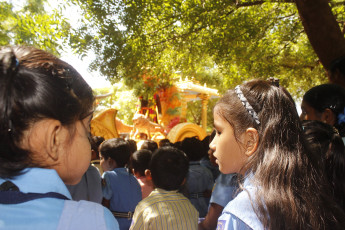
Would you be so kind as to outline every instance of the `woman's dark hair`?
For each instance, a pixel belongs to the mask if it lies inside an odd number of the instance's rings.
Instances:
[[[106,160],[110,157],[111,158],[116,162],[118,168],[119,167],[124,167],[128,164],[130,157],[130,148],[129,143],[125,140],[121,138],[113,138],[105,141],[101,144],[100,149],[100,153],[105,160]]]
[[[158,149],[153,153],[150,164],[149,168],[151,172],[152,179],[155,187],[167,190],[168,191],[174,190],[178,190],[182,184],[187,175],[189,165],[187,156],[182,151],[175,148],[167,146],[168,147],[162,147]]]
[[[142,149],[144,150],[139,150],[133,153],[130,158],[130,167],[131,171],[133,169],[141,175],[139,176],[145,176],[145,170],[149,168],[150,161],[152,156],[152,152],[150,150]]]
[[[217,103],[214,110],[230,124],[234,130],[235,137],[239,142],[239,136],[251,127],[257,129],[259,137],[258,148],[243,167],[247,175],[253,174],[255,184],[260,187],[256,192],[254,209],[266,229],[342,229],[345,223],[345,214],[338,208],[333,200],[325,190],[323,177],[316,158],[308,148],[294,102],[291,96],[283,87],[264,80],[253,80],[241,85],[240,89],[247,100],[258,116],[259,124],[243,105],[235,90],[229,90]]]
[[[327,124],[320,121],[303,121],[302,123],[308,144],[313,152],[319,154],[321,165],[325,170],[329,185],[331,189],[332,195],[337,202],[342,208],[345,212],[345,182],[344,178],[345,172],[345,147],[341,137],[337,131],[332,126]]]
[[[188,138],[184,138],[181,144],[181,145],[180,149],[186,154],[190,162],[191,161],[199,161],[204,156],[203,153],[203,147],[201,141],[196,137],[186,137]]]
[[[345,136],[345,119],[340,121],[338,117],[342,113],[345,117],[345,89],[338,85],[334,84],[323,84],[314,87],[310,89],[305,93],[303,97],[303,101],[320,113],[321,113],[326,109],[330,109],[335,115],[337,120],[334,125],[338,130],[341,136]]]
[[[39,163],[32,159],[30,150],[21,148],[21,143],[24,133],[34,122],[47,118],[55,119],[61,122],[65,126],[71,126],[78,120],[82,120],[91,114],[94,100],[92,89],[72,66],[52,55],[42,50],[31,47],[17,46],[13,47],[4,47],[0,48],[0,155],[0,177],[12,177],[20,174],[23,169],[29,167],[40,167]]]

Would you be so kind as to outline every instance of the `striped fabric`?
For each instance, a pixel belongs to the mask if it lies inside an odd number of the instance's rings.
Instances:
[[[137,229],[144,230],[177,230],[175,229],[184,230],[193,230],[198,228],[198,212],[186,197],[176,191],[168,191],[161,189],[156,188],[148,197],[141,201],[140,201],[135,210],[132,224],[130,229],[133,230]]]

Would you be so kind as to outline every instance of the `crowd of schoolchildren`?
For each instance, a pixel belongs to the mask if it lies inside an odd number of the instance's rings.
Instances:
[[[286,89],[275,79],[263,80],[257,79],[246,82],[229,90],[222,96],[213,109],[214,121],[214,131],[203,140],[191,136],[179,142],[172,143],[166,138],[157,143],[149,139],[139,145],[133,140],[119,138],[107,139],[90,135],[90,123],[92,118],[94,97],[90,87],[73,67],[47,52],[35,48],[22,46],[18,47],[2,47],[0,51],[0,229],[189,229],[244,229],[345,229],[345,89],[338,85],[326,84],[313,87],[304,94],[302,105],[302,115],[298,116],[295,103]]]

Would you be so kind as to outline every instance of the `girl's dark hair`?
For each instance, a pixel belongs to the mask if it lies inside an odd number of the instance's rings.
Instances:
[[[121,138],[113,138],[111,139],[105,140],[101,145],[99,150],[101,155],[107,160],[109,157],[113,159],[116,163],[118,167],[124,167],[128,164],[130,157],[131,153],[130,152],[130,148],[129,143],[125,140]]]
[[[307,146],[300,121],[292,97],[284,88],[263,80],[253,80],[241,85],[240,88],[244,96],[257,114],[260,124],[255,121],[243,104],[234,90],[229,90],[217,103],[214,110],[231,125],[237,138],[249,127],[257,129],[259,136],[258,148],[243,167],[246,171],[246,175],[253,173],[255,183],[259,188],[256,194],[255,203],[257,204],[254,208],[265,229],[342,229],[345,223],[345,214],[338,208],[325,191],[324,182],[321,172],[318,168],[318,161]]]
[[[32,47],[17,46],[15,47],[4,47],[0,48],[0,155],[0,177],[12,177],[20,174],[23,169],[29,167],[40,167],[39,163],[32,160],[30,150],[22,148],[20,144],[23,138],[24,132],[35,122],[45,118],[56,119],[66,126],[72,126],[77,120],[81,120],[88,116],[92,111],[94,99],[91,88],[73,67],[49,53]]]
[[[151,172],[152,179],[155,187],[167,190],[168,191],[174,190],[178,190],[181,186],[183,182],[187,175],[189,166],[188,159],[186,155],[182,151],[170,146],[165,146],[167,147],[162,147],[158,149],[153,153],[150,164],[149,168]]]
[[[130,158],[130,169],[133,169],[137,172],[142,176],[145,176],[145,170],[149,168],[149,164],[151,159],[152,153],[150,150],[142,149],[144,150],[139,150],[133,153]]]
[[[317,111],[321,113],[326,109],[330,109],[335,115],[337,119],[334,125],[338,130],[341,136],[345,137],[345,121],[338,121],[338,114],[345,114],[345,89],[339,85],[333,84],[323,84],[314,87],[308,90],[303,97],[303,101],[313,108]]]
[[[342,208],[345,212],[345,182],[344,178],[345,172],[345,147],[341,137],[337,131],[332,126],[327,124],[320,121],[303,121],[302,123],[308,144],[313,152],[319,154],[321,165],[325,170],[329,185],[331,189],[332,195],[337,202]]]

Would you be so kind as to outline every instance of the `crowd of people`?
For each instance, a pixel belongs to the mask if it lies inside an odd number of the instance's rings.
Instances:
[[[0,49],[0,193],[0,229],[192,229],[232,229],[236,230],[249,229],[259,230],[268,229],[345,229],[345,89],[335,84],[325,84],[313,87],[305,93],[301,106],[302,114],[298,115],[295,103],[288,91],[275,79],[264,80],[254,79],[227,91],[219,100],[213,109],[214,121],[214,131],[203,140],[191,136],[179,142],[171,143],[167,138],[157,142],[148,139],[139,144],[135,141],[118,138],[106,139],[90,135],[90,124],[93,113],[94,96],[90,87],[73,67],[47,52],[31,47],[17,46]]]

